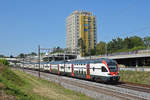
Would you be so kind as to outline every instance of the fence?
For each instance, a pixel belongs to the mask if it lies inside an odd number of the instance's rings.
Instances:
[[[137,68],[133,67],[135,68],[121,68],[118,70],[123,71],[150,71],[150,68],[143,68],[141,67]]]

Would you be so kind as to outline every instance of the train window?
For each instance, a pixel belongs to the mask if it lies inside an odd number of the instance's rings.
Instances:
[[[93,66],[93,71],[95,71],[95,68]]]
[[[103,66],[102,67],[102,72],[108,72],[106,68]]]

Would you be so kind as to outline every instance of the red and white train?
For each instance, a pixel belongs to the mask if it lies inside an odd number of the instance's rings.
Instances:
[[[103,58],[99,58],[101,59],[89,60],[74,60],[65,62],[63,61],[53,61],[49,63],[41,63],[40,70],[60,75],[64,75],[73,77],[78,78],[86,79],[95,81],[108,82],[118,82],[120,78],[118,65],[117,62],[111,59]],[[25,64],[25,68],[27,68],[37,70],[39,69],[39,67],[38,63],[34,63],[30,64]]]

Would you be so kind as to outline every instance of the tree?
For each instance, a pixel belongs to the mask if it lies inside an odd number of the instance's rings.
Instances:
[[[116,42],[117,48],[118,49],[122,49],[123,47],[123,39],[118,37],[117,40],[117,44]]]
[[[29,55],[33,56],[37,56],[38,55],[34,52],[30,52],[32,53]]]
[[[10,58],[14,58],[14,56],[12,55],[10,55]]]
[[[148,37],[144,37],[144,44],[148,49],[150,46],[150,37],[146,36]]]
[[[118,37],[117,39],[112,39],[109,43],[108,41],[107,47],[108,53],[112,53],[117,52],[131,50],[136,50],[145,48],[143,39],[137,36],[133,36],[131,37],[127,37],[124,39]]]
[[[96,48],[92,49],[90,51],[90,55],[96,55]]]
[[[2,54],[0,54],[0,58],[4,58],[6,57]]]
[[[58,53],[62,52],[63,54],[64,51],[62,47],[61,49],[58,45],[57,47],[54,47],[52,52],[50,53],[57,53],[60,52]]]
[[[132,46],[132,48],[142,46],[140,47],[144,47],[144,42],[141,37],[135,36],[131,37],[130,38]]]
[[[124,44],[123,42],[124,46],[124,49],[129,49],[133,48],[133,45],[130,38],[128,38],[128,37],[124,39]]]
[[[0,59],[0,64],[7,65],[5,66],[9,65],[9,63],[6,59]]]
[[[112,39],[112,41],[108,42],[107,47],[108,53],[111,53],[119,51],[117,50],[123,49],[123,39],[122,39],[118,37],[117,39]]]
[[[23,53],[21,53],[17,56],[20,58],[24,58],[25,56],[25,54]]]
[[[128,37],[124,39],[124,49],[127,50],[135,50],[142,49],[146,46],[144,46],[144,42],[143,39],[137,36],[134,36],[130,37],[128,39]]]
[[[101,55],[106,53],[106,45],[108,45],[104,42],[100,41],[96,46],[96,55],[100,55],[101,53]]]
[[[79,39],[78,40],[78,47],[80,48],[80,52],[81,56],[85,56],[86,52],[85,51],[86,47],[82,38],[81,38]]]

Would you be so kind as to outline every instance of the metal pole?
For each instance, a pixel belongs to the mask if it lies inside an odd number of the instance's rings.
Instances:
[[[51,51],[48,51],[48,64],[50,60],[49,57],[49,52]]]
[[[105,53],[105,57],[107,57],[107,42],[105,45],[106,52]]]
[[[91,47],[90,49],[90,61],[91,59]]]
[[[136,59],[136,72],[138,68],[138,59]]]
[[[24,71],[24,57],[23,59],[23,73]]]
[[[39,63],[39,79],[40,77],[40,44],[38,47],[38,53],[39,61],[38,59]]]
[[[64,73],[65,71],[65,55],[66,51],[64,51]]]

